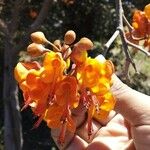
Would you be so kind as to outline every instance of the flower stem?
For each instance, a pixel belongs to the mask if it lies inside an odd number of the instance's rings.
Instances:
[[[49,41],[46,41],[46,43],[50,45],[54,48],[56,48],[54,49],[58,51],[56,52],[60,52],[60,48],[59,50],[54,44]]]

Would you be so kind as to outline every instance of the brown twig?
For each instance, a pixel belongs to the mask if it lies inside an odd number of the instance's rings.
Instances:
[[[126,43],[130,46],[139,50],[145,54],[149,57],[150,57],[150,53],[144,49],[140,46],[136,45],[137,44],[132,43],[126,39]]]
[[[118,31],[117,29],[108,41],[104,46],[104,50],[103,55],[106,56],[106,54],[109,48],[114,41],[116,39],[119,34],[119,29]]]
[[[129,30],[130,31],[134,30],[133,29],[133,28],[128,21],[124,14],[123,15],[123,19]]]
[[[129,68],[130,64],[131,63],[137,73],[137,71],[136,66],[132,59],[130,54],[129,52],[128,45],[125,39],[126,39],[125,36],[123,28],[123,14],[122,1],[120,0],[116,0],[116,12],[118,15],[117,14],[118,20],[118,28],[120,32],[120,35],[123,46],[123,49],[126,56],[126,59],[125,68]],[[125,76],[128,77],[128,69],[125,69],[123,74],[127,75]],[[127,64],[128,66],[128,67],[126,66]]]
[[[46,43],[50,45],[54,48],[56,48],[54,49],[58,51],[56,52],[60,52],[61,50],[59,48],[49,41],[46,41]]]
[[[22,9],[24,5],[23,5],[25,1],[26,0],[14,0],[16,1],[12,2],[11,12],[12,16],[11,14],[11,19],[10,23],[8,27],[9,28],[9,32],[10,36],[14,36],[14,32],[15,33],[17,28],[18,28],[20,20],[20,12]]]
[[[130,64],[132,64],[132,65],[136,72],[137,72],[137,69],[135,64],[131,56],[129,51],[128,46],[130,46],[139,50],[145,54],[149,57],[150,55],[150,53],[145,50],[140,46],[136,45],[137,44],[132,43],[126,39],[123,25],[123,20],[127,26],[128,27],[130,32],[132,32],[134,29],[133,28],[128,21],[124,15],[122,5],[122,1],[120,0],[115,0],[116,6],[117,22],[118,20],[117,24],[117,28],[113,35],[112,36],[104,46],[104,53],[103,51],[104,56],[105,56],[109,48],[113,42],[114,42],[118,35],[120,35],[120,36],[122,43],[123,50],[125,54],[126,58],[125,63],[125,68],[123,72],[123,74],[127,79],[129,76],[129,74],[128,73]]]
[[[123,46],[123,49],[126,57],[125,67],[124,73],[123,74],[128,77],[128,69],[126,69],[126,68],[130,68],[126,66],[126,65],[130,66],[130,62],[137,73],[137,69],[135,64],[129,52],[128,45],[125,39],[126,39],[124,34],[123,30],[120,30],[120,35]]]
[[[10,20],[9,21],[9,26],[4,20],[0,19],[0,31],[5,34],[5,38],[4,45],[5,43],[4,56],[4,71],[3,75],[4,79],[3,89],[4,108],[5,116],[4,122],[5,126],[5,132],[4,137],[5,145],[5,149],[10,150],[21,150],[22,148],[22,141],[21,122],[19,109],[18,96],[15,89],[17,89],[16,87],[16,83],[13,76],[12,75],[14,71],[14,65],[17,61],[17,57],[18,53],[28,42],[29,36],[30,38],[30,33],[39,28],[43,21],[47,16],[48,11],[50,7],[52,0],[44,0],[43,3],[39,16],[31,26],[26,33],[26,35],[20,40],[19,44],[14,41],[14,37],[10,36],[12,35],[14,36],[18,28],[19,19],[18,16],[22,7],[20,3],[21,2],[25,0],[14,0],[16,1],[11,1],[12,4],[14,4],[14,8],[12,8],[12,10],[16,8],[18,10],[11,11],[12,15],[12,19]],[[15,44],[12,43],[14,42]]]

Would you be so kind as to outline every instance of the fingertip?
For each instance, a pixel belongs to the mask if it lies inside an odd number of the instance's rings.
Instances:
[[[85,149],[88,145],[88,143],[80,137],[77,135],[73,133],[69,132],[67,132],[65,137],[65,141],[61,146],[57,141],[59,133],[59,129],[54,129],[52,130],[51,131],[51,135],[54,141],[58,148],[58,149],[65,150],[81,150]]]
[[[85,149],[88,145],[88,143],[77,135],[76,134],[70,144],[66,147],[66,150],[81,150]]]
[[[58,148],[63,150],[64,149],[65,149],[70,142],[70,140],[71,142],[75,135],[74,134],[74,133],[67,131],[65,136],[65,140],[63,144],[59,144],[58,141],[59,136],[60,132],[60,129],[51,129],[51,135],[54,141]]]
[[[123,87],[122,89],[118,89],[118,91],[116,93],[114,92],[116,99],[116,104],[114,110],[118,113],[119,113],[125,117],[131,124],[136,126],[137,125],[144,124],[148,124],[150,123],[149,119],[150,121],[149,115],[150,117],[150,97],[144,94],[134,90],[129,87]]]

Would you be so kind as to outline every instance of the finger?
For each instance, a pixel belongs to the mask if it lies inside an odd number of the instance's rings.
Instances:
[[[109,122],[109,123],[98,131],[96,135],[97,137],[100,136],[105,136],[110,135],[115,136],[122,135],[120,136],[124,135],[128,137],[130,137],[127,135],[129,135],[128,131],[130,128],[128,124],[126,122],[122,115],[118,114]]]
[[[97,133],[91,144],[88,146],[88,150],[89,150],[97,146],[97,147],[101,147],[101,150],[107,150],[112,149],[119,150],[124,149],[129,146],[129,142],[133,141],[130,138],[128,133],[128,129],[125,122],[124,118],[120,115],[118,113],[107,125],[107,126],[101,128]]]
[[[58,147],[58,148],[63,149],[68,145],[70,145],[70,142],[74,140],[75,143],[78,139],[79,142],[79,138],[77,137],[76,137],[75,133],[70,132],[67,130],[65,134],[65,140],[63,145],[61,145],[58,143],[58,139],[60,134],[60,129],[52,129],[51,131],[51,135],[54,140],[54,141]],[[81,104],[79,104],[78,108],[72,110],[72,118],[76,125],[76,127],[83,126],[81,125],[85,122],[86,118],[86,113],[85,115],[86,110],[85,107]],[[82,140],[81,143],[83,142]],[[85,144],[84,142],[83,145]],[[81,145],[82,147],[82,144]]]
[[[73,133],[67,131],[66,134],[65,141],[63,145],[61,145],[57,142],[59,133],[61,131],[58,129],[53,129],[52,131],[51,129],[51,134],[54,141],[59,149],[66,149],[64,150],[68,149],[67,150],[71,149],[72,150],[77,149],[81,150],[79,149],[86,149],[84,148],[88,146],[86,145],[88,145],[86,141],[85,141],[77,135],[76,135]]]
[[[87,150],[136,150],[134,144],[134,143],[132,139],[125,143],[123,144],[125,145],[121,145],[120,142],[118,146],[118,142],[111,141],[112,137],[109,139],[108,137],[107,141],[109,141],[109,144],[107,144],[101,141],[98,141],[98,140],[91,143],[86,149]],[[112,146],[113,145],[115,146]]]
[[[111,111],[109,115],[106,120],[98,119],[100,120],[96,119],[93,119],[92,122],[92,130],[93,128],[92,133],[92,134],[89,139],[88,132],[88,124],[87,119],[84,124],[78,128],[77,129],[76,133],[83,139],[89,143],[92,141],[95,136],[95,135],[99,130],[102,126],[106,125],[116,114],[114,111]]]
[[[89,143],[93,140],[94,137],[97,132],[102,126],[100,123],[94,120],[92,122],[92,134],[89,138],[88,131],[88,125],[87,121],[79,128],[78,128],[76,132],[77,134],[78,135],[84,140]]]
[[[73,139],[68,145],[66,148],[66,150],[84,150],[88,145],[89,144],[77,135],[75,135]]]
[[[51,131],[51,135],[55,143],[59,149],[63,149],[71,142],[74,137],[74,133],[67,131],[66,130],[66,134],[65,138],[64,143],[60,145],[60,143],[58,143],[58,138],[60,133],[60,129],[52,129]]]
[[[116,102],[115,111],[123,115],[132,125],[136,126],[144,124],[150,124],[150,96],[143,94],[132,89],[124,84],[114,75],[112,76],[113,84],[113,85],[111,89],[113,93],[117,100]]]
[[[80,103],[78,107],[77,108],[72,110],[72,116],[73,120],[77,123],[76,124],[77,129],[79,126],[83,126],[82,125],[86,120],[87,117],[86,116],[87,108],[86,110],[85,106],[82,106],[84,105]]]

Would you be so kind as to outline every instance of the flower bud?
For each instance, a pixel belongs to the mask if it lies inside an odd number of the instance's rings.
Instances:
[[[44,45],[34,43],[30,44],[27,48],[27,50],[28,54],[34,57],[36,57],[41,56],[45,51],[46,53],[46,49],[42,46]]]
[[[47,42],[47,40],[43,32],[37,31],[39,32],[35,32],[31,34],[31,40],[35,43],[39,44],[43,44]]]
[[[93,48],[93,44],[91,40],[85,37],[84,37],[82,38],[81,38],[79,42],[75,44],[75,47],[79,50],[89,50]]]
[[[56,40],[52,43],[59,49],[61,49],[61,41],[57,39],[58,40]],[[54,46],[53,49],[55,51],[57,51],[57,48],[56,50]]]
[[[76,37],[76,33],[72,30],[68,30],[70,31],[67,31],[64,37],[64,40],[65,44],[71,45],[69,44],[71,44],[75,41]]]

